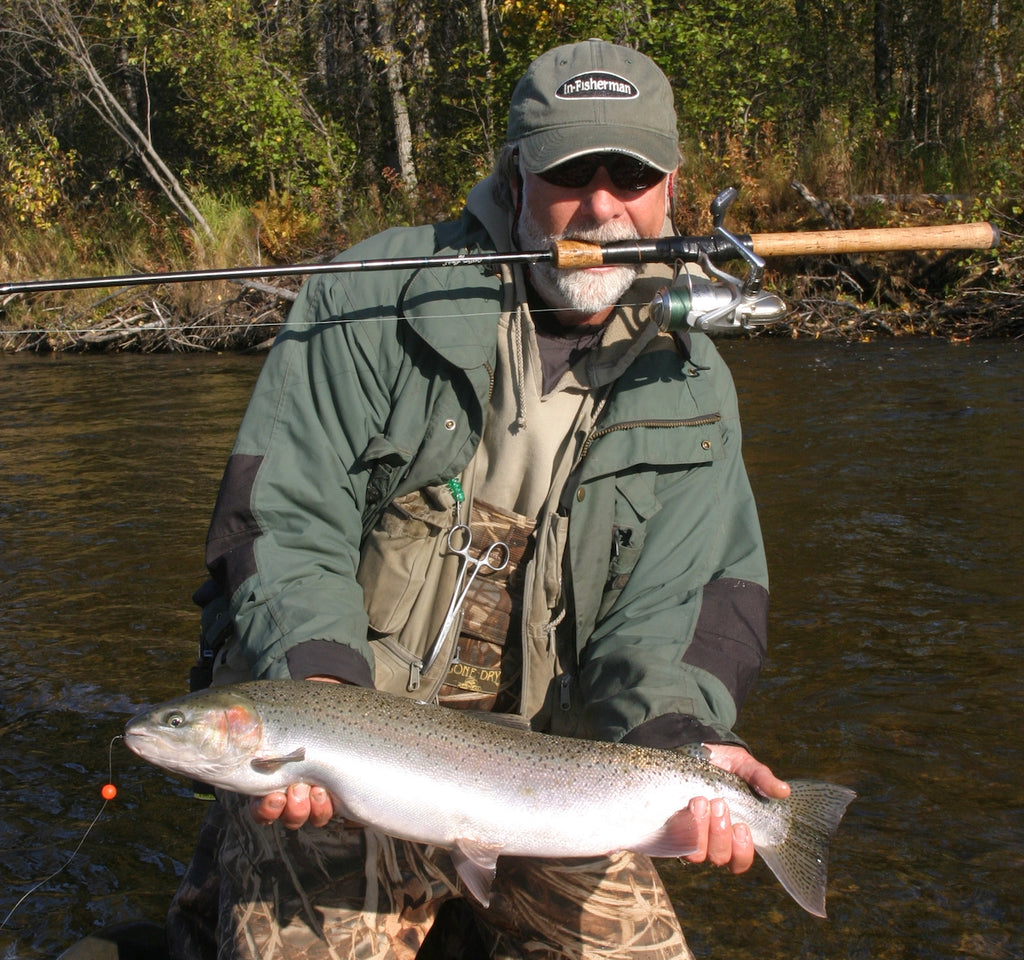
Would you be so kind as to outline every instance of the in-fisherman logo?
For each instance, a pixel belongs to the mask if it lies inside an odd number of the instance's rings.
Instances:
[[[639,91],[628,79],[605,72],[589,72],[577,75],[561,84],[556,91],[555,98],[568,100],[587,99],[636,99],[639,95]]]

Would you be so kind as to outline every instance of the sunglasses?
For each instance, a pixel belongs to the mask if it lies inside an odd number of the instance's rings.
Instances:
[[[619,190],[639,193],[648,189],[664,179],[667,174],[634,157],[616,153],[607,152],[588,154],[566,161],[537,175],[554,186],[576,189],[584,188],[591,183],[599,168],[603,167],[607,172],[614,186]]]

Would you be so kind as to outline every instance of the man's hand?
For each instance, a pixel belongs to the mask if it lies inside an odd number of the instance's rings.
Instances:
[[[751,835],[746,823],[732,824],[726,803],[720,798],[709,799],[700,797],[693,799],[688,808],[698,825],[700,838],[698,850],[683,859],[693,863],[708,861],[717,866],[727,866],[733,874],[743,873],[752,865],[755,852]],[[781,799],[789,796],[790,786],[776,777],[766,765],[756,760],[746,749],[736,745],[708,744],[710,762],[741,777],[755,790],[767,797]]]
[[[276,792],[250,801],[250,810],[255,822],[266,826],[278,820],[286,827],[293,830],[307,824],[318,827],[324,826],[334,815],[333,803],[329,794],[321,787],[300,783],[290,784],[285,793]]]
[[[289,829],[295,830],[306,824],[317,827],[325,826],[334,816],[333,803],[329,794],[321,787],[300,783],[290,784],[285,793],[275,792],[262,797],[253,798],[250,802],[250,812],[254,820],[261,825],[269,825],[277,821]],[[336,678],[327,676],[313,676],[306,679],[336,683],[343,682]]]

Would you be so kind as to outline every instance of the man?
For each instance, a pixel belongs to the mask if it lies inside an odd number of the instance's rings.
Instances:
[[[256,387],[225,474],[208,538],[207,561],[217,587],[203,613],[207,636],[230,635],[217,653],[214,683],[251,676],[356,683],[419,699],[516,714],[539,731],[667,748],[705,742],[713,760],[768,796],[786,796],[789,788],[747,752],[732,726],[764,658],[768,579],[756,512],[740,454],[740,430],[732,379],[707,337],[658,334],[645,305],[672,276],[669,268],[606,267],[561,271],[544,264],[362,273],[316,278],[304,286]],[[463,895],[448,853],[390,839],[340,820],[325,790],[296,783],[287,792],[252,801],[220,796],[168,920],[173,955],[237,957],[414,957],[444,903]],[[532,64],[512,95],[506,147],[493,175],[473,189],[459,223],[388,231],[348,252],[357,259],[538,249],[562,239],[605,241],[659,236],[667,231],[678,157],[672,90],[658,67],[634,50],[592,40],[548,51]],[[500,859],[491,905],[454,932],[466,956],[675,958],[689,956],[674,910],[650,860],[627,853],[583,862]],[[702,843],[690,858],[744,871],[754,859],[750,832],[714,797],[690,805]],[[452,603],[461,547],[472,536],[474,553],[500,541],[510,563],[478,581],[458,611]]]

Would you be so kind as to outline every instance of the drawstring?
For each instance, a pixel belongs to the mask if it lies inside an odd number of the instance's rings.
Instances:
[[[550,653],[555,649],[556,629],[566,617],[566,611],[564,605],[558,614],[544,626],[547,636],[548,643],[547,652]]]
[[[516,426],[520,431],[525,429],[526,424],[524,390],[525,376],[525,365],[523,339],[522,306],[518,306],[512,314],[509,327],[511,342],[513,385],[516,407]]]
[[[516,410],[515,426],[521,431],[526,428],[525,401],[525,349],[523,339],[523,312],[526,305],[520,301],[514,305],[507,303],[503,309],[510,314],[509,327],[513,388]],[[515,290],[526,290],[525,278],[521,265],[515,264],[510,271],[507,264],[502,266],[503,280],[506,284],[506,288],[512,295],[511,299],[515,299]]]

